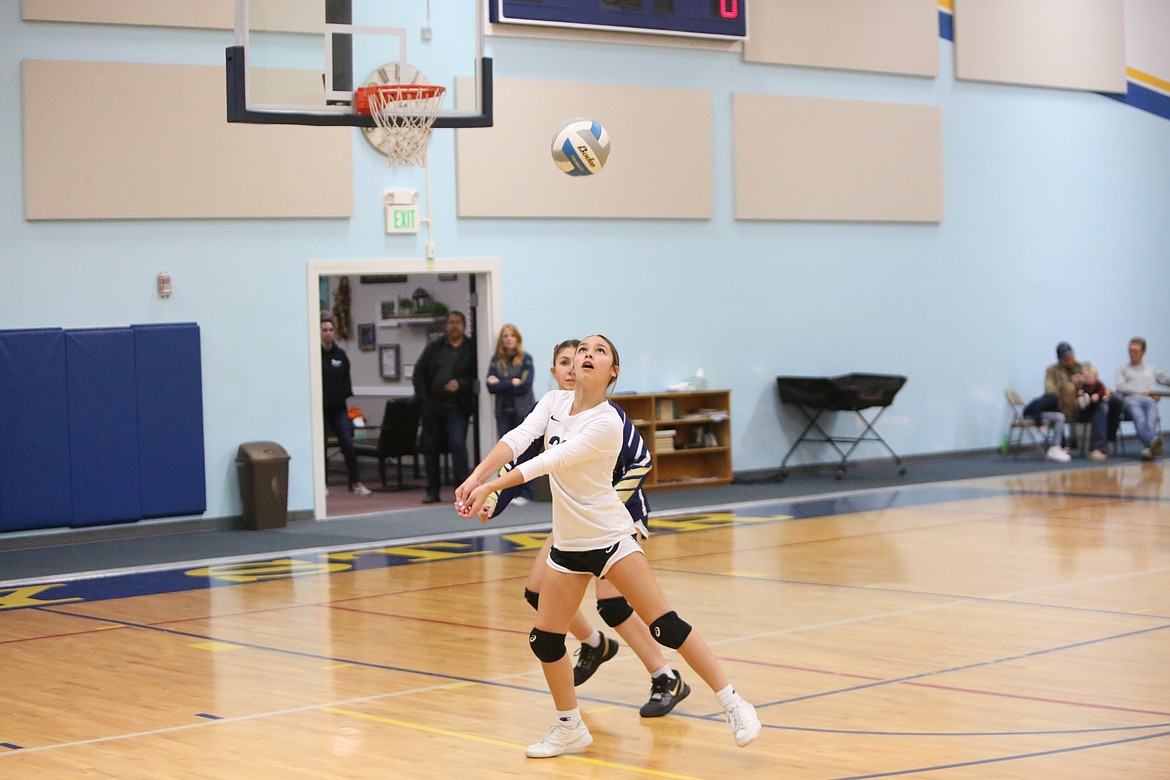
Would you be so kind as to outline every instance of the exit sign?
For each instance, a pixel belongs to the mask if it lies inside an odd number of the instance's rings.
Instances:
[[[388,205],[385,212],[386,224],[386,234],[417,233],[419,229],[418,204],[409,204],[407,205]]]

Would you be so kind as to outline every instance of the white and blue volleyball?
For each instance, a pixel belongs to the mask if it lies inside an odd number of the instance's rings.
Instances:
[[[610,151],[610,143],[608,133],[602,125],[593,120],[577,118],[564,123],[555,133],[552,143],[552,158],[560,170],[572,176],[587,176],[600,172],[605,165]]]

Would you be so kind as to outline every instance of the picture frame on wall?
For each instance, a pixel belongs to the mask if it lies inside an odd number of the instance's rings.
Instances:
[[[378,349],[379,357],[380,373],[383,380],[390,381],[395,381],[399,380],[401,375],[400,352],[400,345],[396,344],[380,345]]]
[[[376,329],[374,323],[358,324],[358,344],[361,351],[373,351],[376,346]]]
[[[393,318],[396,313],[397,298],[382,299],[379,304],[379,309],[380,319],[385,320]]]

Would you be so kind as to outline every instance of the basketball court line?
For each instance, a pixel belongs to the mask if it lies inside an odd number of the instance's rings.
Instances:
[[[873,682],[760,704],[756,707],[765,707],[777,704],[786,704],[815,699],[888,685],[909,682],[939,675],[965,671],[1071,650],[1115,640],[1129,638],[1170,629],[1170,623],[1122,633],[1006,656],[991,660],[979,661],[936,670],[893,678],[888,678]],[[1163,712],[1150,712],[1146,714],[1167,715]]]
[[[52,594],[58,597],[71,592],[69,586],[84,585],[80,589],[92,595],[77,597],[67,594],[66,599],[90,601],[195,589],[213,586],[182,577],[167,577],[191,568],[226,567],[271,561],[278,558],[302,561],[313,557],[365,552],[386,548],[405,548],[452,542],[470,544],[477,550],[489,550],[491,540],[499,544],[501,539],[511,534],[548,533],[549,523],[522,526],[470,529],[465,532],[421,535],[407,538],[349,543],[333,546],[293,549],[254,554],[129,567],[0,581],[0,612],[11,607],[5,603],[4,591],[42,586],[66,589]],[[713,514],[735,514],[737,510],[774,508],[772,521],[846,515],[879,509],[904,508],[942,502],[1012,494],[1001,488],[973,489],[960,483],[975,481],[963,480],[955,483],[939,483],[777,500],[773,499],[726,503],[703,508],[687,508],[652,513],[651,523],[696,515]],[[133,582],[133,578],[145,578],[153,575],[161,579],[156,590],[144,581]],[[102,581],[117,580],[128,585],[124,591]],[[670,533],[672,529],[652,526],[654,533]]]
[[[515,750],[524,750],[525,746],[517,744],[424,725],[416,724],[380,716],[332,707],[325,707],[323,711],[419,731],[425,733],[448,737]],[[618,769],[646,776],[669,778],[673,780],[702,780],[700,778],[620,763],[600,760],[581,755],[566,754],[560,757],[564,760],[612,769]]]
[[[666,520],[686,515],[723,513],[772,507],[782,510],[773,514],[791,514],[794,519],[827,516],[841,516],[879,509],[904,508],[958,500],[1009,495],[1059,496],[1167,502],[1170,498],[1105,494],[1081,494],[1071,491],[1018,490],[1002,487],[978,487],[971,484],[1003,477],[974,477],[969,479],[852,491],[848,490],[802,497],[757,499],[652,511],[652,520]],[[47,584],[55,585],[129,576],[167,573],[195,567],[228,566],[267,561],[279,556],[301,558],[375,549],[388,546],[403,547],[446,541],[489,539],[517,533],[547,533],[550,521],[520,526],[483,528],[451,533],[417,535],[412,537],[347,543],[214,558],[196,558],[183,561],[123,567],[56,575],[0,580],[0,590]],[[885,506],[878,506],[878,497],[889,497]],[[0,612],[5,607],[0,598]]]
[[[1049,604],[1030,604],[1026,602],[1009,601],[1012,597],[1026,594],[1087,585],[1101,582],[1116,581],[1137,576],[1167,572],[1167,567],[1137,572],[1129,572],[1092,578],[1076,581],[1055,583],[992,596],[956,597],[952,594],[942,594],[914,591],[888,590],[913,595],[948,598],[952,599],[947,604],[929,605],[914,608],[910,611],[916,611],[973,602],[991,602],[1051,609],[1068,609],[1093,612],[1098,610]],[[1121,739],[1070,746],[1050,750],[993,757],[957,764],[932,766],[915,769],[904,769],[887,773],[851,776],[859,778],[899,776],[921,772],[941,771],[945,769],[961,766],[971,766],[995,763],[1046,755],[1071,752],[1140,741],[1170,735],[1170,730],[1159,734],[1142,735]],[[1021,658],[1055,652],[1065,649],[1114,640],[1136,635],[1160,631],[1170,626],[1164,625],[1084,641],[1063,646],[1042,649],[1023,654],[969,664],[948,669],[937,670],[907,677],[877,681],[873,684],[884,685],[894,681],[910,685],[930,686],[929,684],[915,681],[925,677],[942,674],[951,671],[957,671],[1011,661]],[[993,733],[969,732],[957,732],[952,734],[920,733],[924,736],[1021,736],[1033,734],[1080,734],[1103,733],[1108,730],[1095,729],[1074,729],[1060,731],[997,732]],[[479,683],[500,685],[502,681],[492,680],[468,680],[456,678],[456,682],[417,690],[428,690]],[[917,732],[844,731],[842,733],[850,734],[890,736],[917,736]],[[107,622],[112,622],[105,618],[74,614],[62,608],[42,608],[43,611]],[[162,627],[147,626],[117,621],[126,627],[138,627],[153,630],[168,631],[179,635],[198,636],[188,632],[182,632]],[[908,610],[895,611],[834,622],[839,623],[849,623],[880,618],[886,615],[894,615]],[[1116,727],[1117,731],[1163,728],[1165,724],[1147,724]],[[311,654],[266,647],[245,643],[233,642],[233,644],[271,650],[277,652],[292,652],[298,655],[309,657],[319,657]],[[871,590],[874,586],[840,585],[825,583],[800,582],[797,584],[827,587],[860,587]],[[786,729],[796,731],[822,731],[805,727],[781,725],[767,725],[771,729]],[[583,696],[581,700],[628,708],[633,705],[616,702],[608,702]],[[818,695],[824,696],[866,688],[871,686],[852,686],[835,691],[826,692]],[[955,688],[956,691],[987,695],[1005,695],[992,691],[983,691]],[[759,636],[767,636],[806,630],[812,626],[789,629],[778,632],[769,632]],[[1080,707],[1098,707],[1090,703],[1058,701],[1054,703]],[[532,689],[519,685],[505,685],[507,687],[528,692],[547,693],[542,689]],[[376,695],[362,698],[364,700],[372,700],[416,691],[399,691],[395,694]],[[159,731],[170,731],[195,726],[210,725],[212,721],[208,722],[164,729]],[[745,641],[752,637],[739,637],[718,643],[723,645]],[[397,669],[397,671],[422,675],[435,676],[433,673],[414,670]],[[714,720],[712,716],[700,716],[677,713],[683,717]],[[1146,614],[1110,613],[1128,617],[1153,617]],[[665,517],[691,514],[693,510],[678,513],[661,513]],[[304,710],[319,709],[326,705],[316,704],[297,709]],[[517,533],[519,528],[500,529],[500,534]],[[749,502],[757,506],[774,505],[774,501]],[[238,719],[264,718],[264,714],[253,714]],[[987,494],[1012,494],[1012,491],[994,490]],[[344,661],[344,663],[353,663],[366,666],[380,666],[375,664]],[[1106,498],[1131,499],[1126,496],[1106,496]],[[507,676],[511,678],[529,676],[527,673]],[[719,507],[725,514],[731,505],[725,505]],[[1149,714],[1166,714],[1139,710],[1129,710]],[[43,746],[39,748],[30,748],[25,750],[47,749],[54,746]],[[701,572],[685,571],[679,573],[693,575]],[[234,719],[222,719],[213,722],[230,722]],[[1043,496],[1054,496],[1052,492],[1042,492]],[[773,703],[785,703],[801,699],[792,699]],[[111,737],[88,741],[101,741],[118,737]],[[1077,497],[1084,497],[1083,494],[1068,494]],[[835,730],[826,730],[825,733],[836,733]],[[1090,497],[1101,498],[1100,493]],[[784,522],[778,519],[767,522]],[[541,530],[546,530],[548,526],[541,526]],[[393,670],[395,667],[380,667]],[[894,488],[895,492],[905,488]],[[363,544],[359,549],[367,548]],[[1034,490],[1027,493],[1034,494]],[[856,509],[852,511],[866,511]],[[760,706],[770,706],[766,704]]]
[[[794,698],[762,703],[757,706],[761,708],[777,704],[786,704],[809,699],[819,698],[897,683],[907,683],[938,675],[988,666],[1104,642],[1169,629],[1170,624],[1166,624],[1083,641],[1024,653],[896,678],[884,678],[861,684]],[[228,641],[232,644],[266,651],[382,669],[426,676],[439,676],[463,683],[501,684],[497,678],[487,679],[466,678],[457,676],[338,658],[328,658],[317,654],[233,640],[222,640],[214,636],[182,631],[160,625],[151,625],[75,613],[59,608],[46,607],[39,611],[120,625],[126,627],[152,630],[209,641]],[[958,597],[946,602],[826,622],[731,638],[709,643],[714,647],[764,638],[768,638],[885,619],[926,611],[930,611],[980,601],[1015,604],[1004,600],[1010,593],[995,597]],[[1028,589],[1016,593],[1022,593],[1101,582],[1132,576],[1128,573]],[[1082,707],[1112,709],[1090,703],[1068,702],[1055,702]],[[296,605],[297,607],[318,606],[332,607],[330,602]],[[366,610],[366,614],[381,615],[397,620],[402,617]],[[533,691],[526,686],[505,686],[527,691]],[[1154,711],[1134,710],[1146,714],[1168,714]],[[618,702],[608,702],[615,706],[631,706]],[[189,618],[184,620],[210,619],[206,615],[202,618]],[[704,715],[700,719],[712,719],[714,715]],[[999,693],[971,690],[971,693]],[[1156,572],[1170,570],[1168,566]],[[768,726],[772,728],[786,728],[782,726]],[[1052,605],[1037,605],[1044,608]],[[1136,615],[1143,618],[1150,616]]]
[[[879,778],[899,776],[1005,762],[1080,751],[1136,742],[1170,736],[1170,731],[1138,736],[1104,742],[1023,753],[942,765],[912,768],[880,773],[838,777],[833,780],[868,780]]]
[[[548,693],[544,689],[504,683],[504,679],[536,675],[537,671],[507,675],[496,678],[471,678],[370,662],[324,656],[320,654],[233,640],[224,640],[211,636],[129,621],[73,613],[60,609],[46,608],[41,611],[73,617],[204,640],[225,642],[242,647],[282,654],[448,680],[442,684],[348,699],[233,717],[223,717],[205,713],[199,716],[208,719],[203,722],[29,748],[14,748],[22,753],[150,736],[219,724],[233,723],[309,711],[327,711],[332,708],[445,689],[470,684],[492,685],[544,696]],[[1073,734],[1160,728],[1163,724],[1134,724],[1122,727],[987,733],[981,732],[894,732],[859,730],[835,730],[764,723],[766,729],[790,730],[882,736],[1021,736],[1043,734]],[[801,697],[757,704],[757,709],[840,693],[846,693],[886,684],[904,682],[940,674],[999,663],[1170,627],[1162,626],[1014,656],[897,678]],[[580,700],[633,710],[637,705],[580,695]],[[675,711],[678,717],[716,722],[721,713],[691,714]],[[1067,748],[1061,750],[1084,749],[1133,740],[1119,740],[1113,742]],[[483,741],[480,737],[444,731],[450,736],[462,737],[475,741]],[[1067,702],[1074,705],[1095,708],[1097,705]],[[725,644],[746,639],[740,638],[719,643]],[[420,730],[429,730],[433,727],[417,726]],[[509,743],[500,743],[510,747],[523,748]],[[623,765],[599,763],[616,768]],[[987,761],[1010,760],[1003,758],[994,758]],[[655,775],[671,777],[675,775]]]

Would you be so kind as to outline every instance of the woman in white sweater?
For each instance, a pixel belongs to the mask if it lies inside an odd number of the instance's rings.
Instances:
[[[737,745],[746,746],[760,734],[761,726],[753,706],[735,692],[705,640],[671,609],[636,538],[633,520],[612,485],[612,471],[622,445],[622,421],[605,395],[620,373],[620,361],[616,350],[605,336],[593,335],[580,342],[574,359],[575,391],[549,391],[520,426],[507,433],[456,491],[456,508],[462,516],[487,518],[483,502],[494,492],[549,473],[553,501],[553,542],[535,624],[528,640],[540,662],[557,710],[557,720],[543,739],[525,749],[530,758],[550,757],[585,748],[593,739],[579,713],[565,637],[571,619],[583,599],[590,577],[606,577],[626,598],[659,643],[678,650],[694,671],[712,688],[723,707]],[[501,466],[515,459],[541,435],[546,439],[546,451],[500,475]]]

